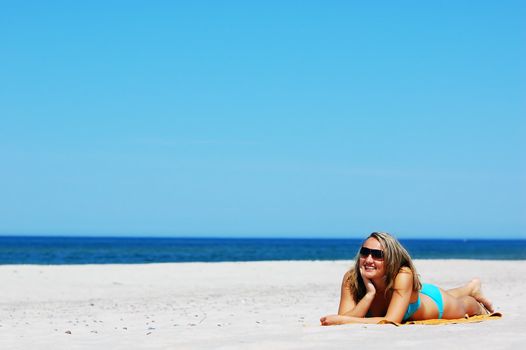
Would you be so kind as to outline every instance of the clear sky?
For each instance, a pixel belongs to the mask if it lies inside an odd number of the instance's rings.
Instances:
[[[526,1],[106,1],[3,1],[0,16],[0,235],[101,235],[283,237],[362,237],[374,230],[390,231],[400,237],[526,238]]]

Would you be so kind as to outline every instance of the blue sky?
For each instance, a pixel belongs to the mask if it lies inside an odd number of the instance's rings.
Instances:
[[[374,230],[390,231],[401,237],[526,238],[526,23],[526,3],[522,1],[105,1],[4,2],[0,14],[0,164],[0,235],[103,235],[279,237],[361,237]]]

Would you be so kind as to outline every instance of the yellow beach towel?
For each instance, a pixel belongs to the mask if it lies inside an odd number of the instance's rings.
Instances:
[[[468,323],[483,322],[481,321],[500,319],[502,316],[502,314],[498,312],[495,312],[490,314],[484,315],[479,315],[468,317],[461,318],[457,319],[434,319],[418,321],[409,321],[405,323],[398,323],[386,320],[382,320],[377,324],[392,324],[397,326],[417,324],[415,325],[442,325],[449,324]]]

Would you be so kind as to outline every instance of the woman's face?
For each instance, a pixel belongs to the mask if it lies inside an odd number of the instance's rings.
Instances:
[[[366,240],[362,246],[362,248],[367,248],[361,250],[360,257],[360,268],[363,268],[363,273],[365,277],[372,280],[385,277],[385,271],[384,258],[378,256],[378,250],[383,252],[383,248],[378,240],[372,237],[371,237]],[[375,250],[372,252],[366,251],[368,250]]]

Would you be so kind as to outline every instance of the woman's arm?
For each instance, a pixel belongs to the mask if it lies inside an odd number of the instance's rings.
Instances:
[[[384,319],[398,323],[402,322],[404,316],[407,310],[413,291],[413,276],[412,271],[408,268],[402,268],[395,279],[393,293]]]
[[[338,310],[338,315],[342,315],[353,310],[356,305],[356,303],[354,299],[350,289],[350,285],[348,282],[350,272],[346,272],[343,277],[341,285],[341,292],[339,305]]]
[[[375,324],[381,321],[387,319],[383,317],[357,317],[341,315],[328,315],[320,318],[321,325],[325,326],[356,323],[361,324]]]
[[[374,318],[365,318],[366,315],[374,299],[375,291],[374,286],[368,279],[364,279],[367,289],[366,295],[357,303],[355,301],[348,282],[350,272],[348,272],[344,275],[341,287],[341,294],[338,312],[338,315],[328,315],[321,318],[320,321],[322,325],[332,325],[348,323],[376,323],[382,319],[382,317],[375,321]]]
[[[351,292],[349,284],[347,282],[349,275],[348,271],[344,276],[342,283],[341,292],[340,303],[338,311],[338,315],[350,316],[357,317],[365,317],[374,299],[376,291],[374,286],[371,281],[367,279],[362,276],[367,290],[366,294],[357,304],[355,301]],[[360,268],[360,273],[362,274],[364,268]]]

